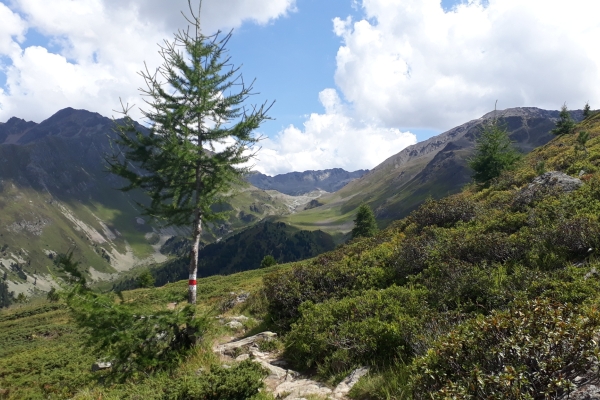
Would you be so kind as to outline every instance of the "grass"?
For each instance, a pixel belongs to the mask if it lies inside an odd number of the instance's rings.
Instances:
[[[103,373],[91,373],[91,365],[98,359],[98,355],[90,354],[83,346],[83,340],[70,318],[67,308],[61,303],[49,303],[43,299],[36,299],[25,305],[14,305],[7,309],[0,310],[0,393],[0,399],[48,398],[53,399],[73,398],[78,399],[142,399],[159,399],[163,390],[177,377],[194,376],[200,368],[208,369],[219,362],[211,347],[212,341],[224,334],[232,334],[219,325],[215,326],[205,343],[177,370],[171,374],[160,373],[142,381],[108,386],[101,384]],[[262,277],[276,270],[290,268],[287,264],[225,276],[214,276],[198,280],[198,309],[217,314],[219,306],[231,293],[248,292],[255,295],[262,286]],[[125,301],[158,308],[165,308],[169,302],[185,303],[187,295],[187,281],[181,281],[158,288],[133,290],[123,293]],[[239,305],[229,313],[252,314],[252,299],[247,304]],[[270,395],[264,394],[255,400],[273,399]],[[253,329],[261,329],[263,325]]]

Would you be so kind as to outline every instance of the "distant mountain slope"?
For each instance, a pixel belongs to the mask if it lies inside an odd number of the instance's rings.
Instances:
[[[281,222],[265,221],[254,225],[220,242],[209,244],[202,248],[199,254],[198,277],[204,277],[215,275],[221,275],[250,270],[259,268],[262,259],[267,255],[271,255],[280,263],[284,263],[306,259],[334,249],[336,245],[332,237],[321,230],[311,231],[300,230]],[[189,241],[180,237],[173,237],[166,242],[162,249],[163,252],[180,256],[153,269],[153,274],[156,278],[156,285],[161,286],[168,282],[173,282],[188,277],[189,257]],[[138,287],[134,278],[123,280],[114,287],[118,290],[125,290]]]
[[[359,178],[369,171],[367,170],[359,170],[352,172],[348,172],[340,168],[328,169],[315,171],[293,172],[276,175],[272,177],[258,172],[254,172],[247,177],[248,182],[257,187],[264,190],[276,190],[282,193],[295,196],[301,195],[316,190],[323,190],[329,192],[334,192],[340,189],[353,180]]]
[[[466,161],[473,151],[475,141],[484,123],[495,117],[500,118],[507,128],[511,138],[522,152],[526,153],[552,139],[553,135],[549,133],[558,117],[560,112],[530,107],[523,107],[488,113],[478,119],[471,121],[424,141],[408,147],[334,193],[324,196],[318,200],[325,205],[288,216],[282,219],[297,226],[308,229],[322,229],[332,232],[337,231],[348,232],[351,228],[355,210],[363,200],[374,209],[378,220],[381,226],[386,226],[389,222],[406,216],[428,197],[439,198],[458,191],[471,180],[471,173]],[[583,118],[582,111],[574,111],[570,113],[577,122]]]
[[[91,267],[91,277],[97,279],[110,279],[134,266],[166,259],[157,249],[169,236],[186,234],[186,229],[159,229],[141,218],[136,202],[145,200],[140,193],[130,192],[124,193],[114,189],[124,185],[117,177],[106,173],[103,156],[111,151],[110,139],[115,137],[112,120],[92,112],[68,108],[58,112],[39,124],[13,117],[5,123],[0,123],[0,249],[0,274],[8,272],[10,291],[30,293],[34,288],[47,292],[52,284],[48,269],[52,264],[51,255],[72,249],[85,267]],[[294,208],[278,196],[250,186],[231,198],[224,208],[231,211],[229,219],[212,224],[212,231],[207,230],[203,240],[207,242],[230,235],[268,216],[289,213]]]

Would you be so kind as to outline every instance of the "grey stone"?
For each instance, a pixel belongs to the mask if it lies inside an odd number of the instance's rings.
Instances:
[[[112,363],[110,362],[97,362],[92,365],[92,372],[96,372],[96,371],[108,369],[112,367]]]
[[[243,324],[241,322],[233,320],[225,324],[227,326],[232,329],[236,329],[235,330],[243,328]]]
[[[544,196],[553,192],[562,192],[566,193],[574,191],[583,185],[583,182],[579,179],[557,171],[549,171],[533,179],[533,181],[519,192],[516,197],[515,202],[516,205],[527,205],[544,197]]]
[[[242,354],[235,358],[236,361],[240,362],[246,360],[250,358],[250,355],[248,354]]]
[[[339,399],[343,398],[362,377],[366,375],[369,371],[369,367],[363,367],[356,369],[343,380],[338,385],[333,392],[334,398]]]
[[[280,396],[284,393],[288,395],[283,399],[288,400],[301,398],[312,395],[315,396],[329,396],[332,394],[332,390],[326,386],[318,382],[307,379],[301,379],[297,380],[284,382],[277,386],[276,390],[273,393],[275,397]]]
[[[256,335],[250,336],[250,337],[231,342],[216,346],[214,349],[215,352],[222,354],[229,354],[235,349],[240,347],[249,346],[257,342],[265,340],[271,340],[277,337],[277,333],[266,331]]]
[[[593,384],[587,384],[578,388],[572,392],[563,396],[561,400],[600,400],[600,387]]]

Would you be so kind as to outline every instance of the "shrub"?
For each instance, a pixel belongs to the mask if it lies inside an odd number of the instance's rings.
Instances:
[[[555,303],[549,300],[534,300],[515,305],[510,311],[498,312],[466,322],[449,334],[439,339],[424,357],[414,360],[413,395],[415,399],[426,399],[519,398],[544,399],[563,392],[573,384],[569,382],[577,376],[587,373],[598,361],[595,338],[600,332],[600,312],[593,307],[584,312],[574,306]]]
[[[260,364],[247,360],[242,362],[229,368],[221,366],[212,366],[210,372],[198,376],[184,376],[175,381],[169,388],[164,397],[165,400],[246,400],[254,398],[264,386],[263,379],[269,374]]]
[[[318,366],[321,373],[341,372],[359,365],[388,362],[396,358],[409,359],[414,353],[410,342],[418,329],[420,318],[425,314],[427,309],[425,301],[426,293],[423,289],[415,289],[393,286],[384,290],[369,290],[356,297],[347,297],[341,300],[332,300],[319,304],[307,302],[300,307],[301,318],[292,325],[292,329],[286,339],[286,356],[297,366],[304,369]]]
[[[71,285],[66,294],[66,301],[76,324],[86,336],[85,344],[101,358],[112,361],[111,377],[122,380],[160,370],[168,370],[177,366],[201,339],[209,324],[209,319],[196,314],[195,308],[191,305],[175,310],[152,310],[125,303],[121,296],[121,303],[116,303],[114,296],[92,292],[86,285],[78,268],[79,263],[72,260],[72,253],[57,256],[57,265],[70,275]]]
[[[150,271],[146,270],[139,275],[137,279],[137,282],[140,288],[149,288],[154,287],[155,282],[155,278],[154,277]]]
[[[570,259],[575,258],[581,258],[586,256],[597,247],[600,241],[600,225],[597,221],[585,216],[578,216],[573,218],[559,222],[555,229],[546,231],[546,237],[548,248]]]
[[[413,280],[429,289],[429,300],[431,305],[441,311],[456,310],[463,312],[472,312],[485,313],[509,301],[503,293],[502,281],[506,276],[506,270],[500,266],[495,267],[484,263],[476,265],[457,260],[451,259],[428,268]]]
[[[477,214],[477,208],[474,202],[462,194],[436,200],[429,199],[409,216],[410,219],[415,222],[419,230],[427,226],[451,227],[459,221],[468,222],[474,219]]]
[[[267,268],[277,264],[277,262],[273,256],[271,255],[266,255],[262,260],[260,264],[260,268]]]
[[[365,290],[373,288],[383,288],[389,286],[392,281],[391,271],[387,266],[388,261],[392,254],[395,246],[394,241],[370,248],[372,244],[367,239],[323,255],[311,261],[297,264],[289,270],[278,271],[264,278],[264,292],[269,303],[268,308],[271,319],[281,330],[287,330],[292,322],[300,316],[298,309],[303,302],[308,301],[319,303],[329,299],[338,299]]]
[[[51,302],[57,302],[60,298],[60,296],[58,292],[55,287],[52,287],[48,293],[47,294],[47,300]]]
[[[436,243],[436,236],[437,230],[431,229],[425,229],[420,235],[411,237],[410,240],[403,241],[396,251],[392,265],[397,275],[397,279],[401,282],[405,281],[410,275],[418,274],[426,268],[430,259],[430,254]]]

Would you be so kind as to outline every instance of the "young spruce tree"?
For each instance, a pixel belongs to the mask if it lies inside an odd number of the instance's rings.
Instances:
[[[252,147],[258,140],[253,133],[267,117],[269,104],[243,106],[253,90],[252,83],[246,85],[237,68],[231,65],[224,49],[232,34],[204,36],[200,26],[200,6],[195,13],[189,0],[189,28],[176,33],[173,42],[166,41],[159,49],[164,63],[153,73],[146,69],[140,72],[146,83],[146,88],[141,90],[148,108],[140,110],[151,126],[148,133],[129,117],[130,106],[123,106],[124,117],[117,125],[116,153],[108,158],[109,171],[128,180],[129,184],[120,189],[126,191],[138,188],[150,196],[150,205],[141,205],[145,215],[160,220],[166,225],[192,226],[192,242],[189,271],[189,303],[195,304],[199,244],[204,222],[218,217],[210,207],[232,188],[248,170],[244,165],[253,157]]]
[[[473,177],[476,182],[482,184],[486,184],[491,180],[498,177],[505,170],[509,169],[520,159],[520,155],[514,147],[508,135],[506,128],[499,122],[497,118],[494,118],[483,125],[480,136],[476,140],[474,155],[468,161],[468,165],[473,169],[474,173]]]
[[[355,225],[351,232],[352,238],[363,237],[372,237],[377,231],[377,225],[375,217],[373,212],[368,205],[363,203],[359,206],[356,217],[354,221]]]
[[[573,121],[565,103],[561,108],[559,115],[559,119],[556,123],[555,128],[551,132],[552,134],[559,135],[569,134],[573,132],[575,127],[575,121]]]

